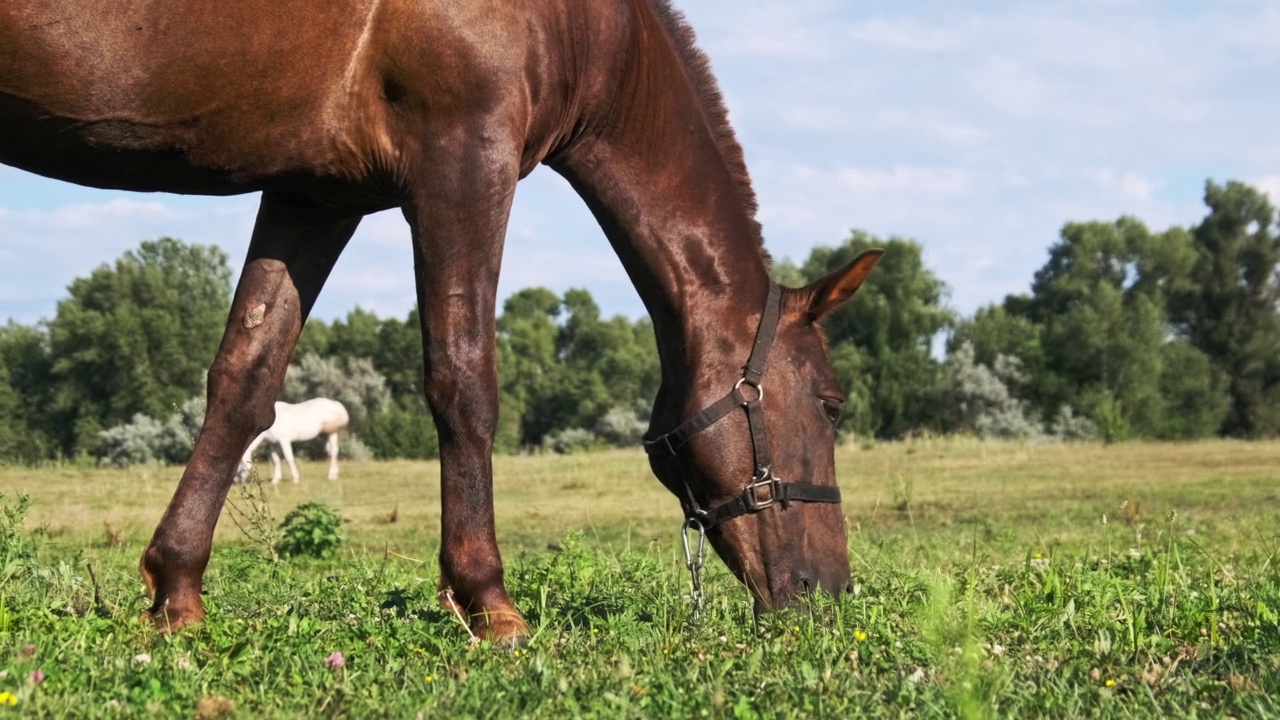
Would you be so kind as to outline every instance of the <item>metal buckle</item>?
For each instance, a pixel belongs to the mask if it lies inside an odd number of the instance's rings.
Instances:
[[[764,392],[761,384],[757,381],[749,380],[746,376],[738,380],[733,387],[732,391],[740,405],[744,407],[751,403],[763,401]],[[754,389],[757,394],[755,398],[751,399],[746,399],[740,389],[744,384]]]
[[[776,503],[780,496],[781,481],[772,475],[770,469],[766,467],[761,470],[759,474],[746,488],[741,496],[746,507],[749,512],[756,512],[770,507]],[[759,492],[759,488],[769,488],[768,496],[761,499]]]
[[[701,581],[701,575],[704,563],[705,543],[705,528],[704,521],[699,517],[687,517],[681,528],[681,535],[687,567],[691,575],[694,618],[698,618],[704,602],[704,594]],[[697,534],[696,542],[691,544],[689,534],[690,528]]]

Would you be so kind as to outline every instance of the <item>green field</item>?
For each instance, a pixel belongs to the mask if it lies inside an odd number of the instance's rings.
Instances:
[[[841,448],[837,455],[849,527],[855,594],[753,621],[748,593],[714,560],[710,565],[707,608],[694,620],[678,540],[679,506],[650,475],[640,451],[495,459],[497,514],[511,592],[535,630],[530,644],[514,653],[470,642],[465,628],[435,603],[439,467],[431,462],[346,463],[339,482],[325,481],[322,464],[304,464],[301,485],[267,486],[265,508],[232,489],[239,512],[225,511],[206,581],[208,622],[172,638],[160,637],[137,617],[148,604],[134,566],[181,470],[0,469],[7,520],[0,525],[0,716],[312,717],[937,717],[1070,716],[1275,717],[1280,707],[1280,443],[1033,445],[927,439]],[[347,539],[338,559],[269,561],[268,543],[258,533],[307,500],[328,503],[344,516]],[[344,667],[325,667],[333,652],[343,653]],[[19,495],[30,504],[20,521]]]

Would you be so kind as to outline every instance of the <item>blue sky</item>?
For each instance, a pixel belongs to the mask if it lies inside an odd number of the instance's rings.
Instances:
[[[840,243],[852,228],[915,238],[926,248],[926,262],[951,287],[950,304],[964,313],[1026,288],[1064,222],[1136,215],[1157,230],[1203,217],[1201,197],[1205,179],[1250,181],[1280,200],[1280,92],[1274,91],[1280,64],[1280,4],[1262,1],[1043,0],[1039,2],[788,0],[679,0],[716,70],[759,195],[767,245],[775,256],[803,260],[814,245]],[[28,323],[51,317],[69,282],[146,239],[164,235],[222,246],[237,269],[246,249],[257,197],[205,198],[90,190],[0,167],[0,317]],[[607,312],[639,316],[643,307],[594,221],[566,183],[542,167],[520,186],[509,229],[500,298],[526,286],[587,287]],[[379,314],[404,317],[414,302],[408,230],[397,212],[367,218],[335,270],[314,312],[318,318],[338,318],[358,304]]]

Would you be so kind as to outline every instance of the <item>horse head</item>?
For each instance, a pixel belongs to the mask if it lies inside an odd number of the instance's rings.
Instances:
[[[845,400],[832,367],[820,320],[855,293],[883,251],[867,250],[844,267],[801,289],[771,287],[748,358],[711,364],[696,374],[683,409],[672,393],[660,392],[646,446],[655,475],[680,499],[686,516],[686,529],[703,534],[732,571],[754,594],[757,612],[788,606],[802,595],[818,590],[837,595],[847,587],[850,577],[846,531],[836,479],[834,455],[836,428]],[[663,419],[678,416],[684,421],[673,430],[662,426]]]

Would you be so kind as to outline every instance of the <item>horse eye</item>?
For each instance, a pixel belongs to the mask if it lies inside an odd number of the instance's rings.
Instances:
[[[820,399],[823,410],[827,418],[833,425],[838,423],[841,417],[844,406],[844,401],[836,398],[824,397]]]

